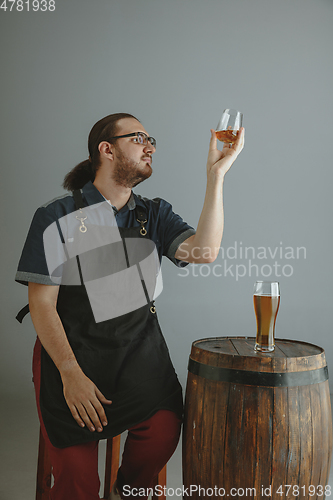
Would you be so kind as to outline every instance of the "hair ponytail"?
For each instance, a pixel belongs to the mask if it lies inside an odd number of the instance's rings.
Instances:
[[[64,177],[63,187],[69,191],[73,191],[81,188],[89,181],[93,182],[95,177],[95,173],[93,169],[91,161],[87,159],[76,166]]]
[[[100,155],[98,147],[100,143],[104,141],[111,142],[110,138],[117,135],[117,121],[126,118],[133,118],[137,120],[137,118],[130,114],[126,113],[115,113],[107,116],[100,120],[94,125],[89,134],[88,143],[89,159],[80,163],[69,172],[64,178],[63,187],[68,190],[71,191],[82,188],[88,181],[94,181],[96,173],[100,165]]]

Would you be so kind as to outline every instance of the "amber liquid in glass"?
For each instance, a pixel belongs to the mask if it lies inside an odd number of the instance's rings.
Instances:
[[[256,350],[266,352],[273,351],[275,346],[274,333],[276,318],[280,302],[280,296],[276,296],[254,295],[254,307],[257,321]]]
[[[231,144],[235,142],[237,138],[239,131],[227,130],[224,130],[220,131],[216,131],[216,137],[222,142],[229,143]]]

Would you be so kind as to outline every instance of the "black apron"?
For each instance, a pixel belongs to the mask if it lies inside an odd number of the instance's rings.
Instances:
[[[183,410],[182,390],[170,358],[168,349],[159,325],[154,304],[149,298],[143,280],[142,284],[148,300],[145,306],[112,319],[96,323],[84,283],[81,276],[81,285],[60,285],[57,306],[57,310],[72,349],[79,364],[86,376],[93,381],[106,398],[112,400],[112,405],[103,405],[108,421],[102,433],[88,431],[87,427],[81,428],[74,419],[63,396],[63,387],[59,371],[46,351],[42,347],[41,360],[41,377],[40,404],[43,421],[52,445],[60,448],[112,437],[149,418],[160,409],[175,411],[181,419]],[[129,238],[149,238],[145,229],[146,214],[141,208],[136,207],[136,218],[141,223],[139,227],[119,228],[122,240]],[[80,191],[73,193],[77,209],[83,207],[82,195]],[[78,267],[80,262],[76,256]]]

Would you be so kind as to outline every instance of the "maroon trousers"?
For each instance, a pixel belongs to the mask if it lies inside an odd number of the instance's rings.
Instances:
[[[118,474],[117,484],[121,488],[126,485],[126,493],[132,488],[150,488],[153,479],[162,469],[174,452],[179,440],[181,425],[181,421],[175,413],[168,410],[159,410],[149,419],[129,429],[122,458],[122,462]],[[98,474],[98,441],[60,449],[53,446],[48,437],[42,420],[39,401],[41,370],[41,344],[38,337],[34,348],[33,365],[33,373],[38,413],[42,432],[48,449],[53,470],[54,482],[50,495],[50,500],[99,500],[100,481]],[[125,496],[130,500],[139,497]],[[147,496],[140,496],[140,500],[145,500]]]

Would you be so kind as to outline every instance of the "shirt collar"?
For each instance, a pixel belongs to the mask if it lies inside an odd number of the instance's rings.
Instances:
[[[89,182],[84,185],[82,189],[82,192],[88,204],[88,205],[92,205],[103,202],[105,199],[104,197],[98,190],[90,180]],[[137,198],[132,191],[131,195],[127,203],[119,212],[121,212],[126,206],[128,210],[134,210],[136,205]]]

